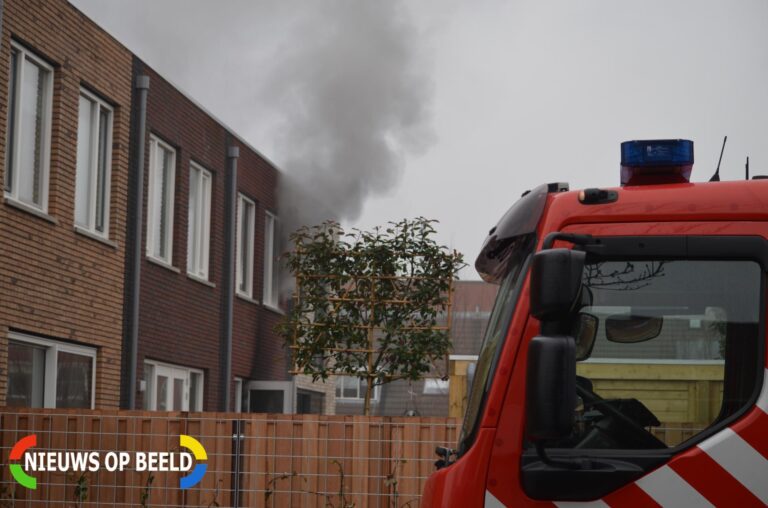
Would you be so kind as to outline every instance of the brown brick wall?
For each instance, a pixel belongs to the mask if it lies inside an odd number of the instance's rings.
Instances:
[[[282,315],[262,305],[257,305],[239,298],[235,298],[233,340],[233,375],[254,380],[288,380],[286,354],[281,341],[274,330]],[[238,164],[238,190],[256,202],[253,298],[261,302],[263,291],[264,249],[266,211],[275,213],[277,209],[276,192],[278,173],[270,164],[257,154],[242,144],[238,144],[240,148],[240,158]]]
[[[9,329],[97,347],[96,407],[117,407],[119,399],[122,328],[124,250],[132,76],[130,52],[64,0],[6,0],[4,4],[0,62],[0,161],[4,161],[7,124],[10,41],[11,37],[54,66],[54,76],[48,213],[55,223],[10,206],[3,197],[0,203],[0,378],[0,406],[5,400],[7,377],[7,341]],[[114,106],[112,168],[110,203],[110,238],[117,246],[111,246],[74,232],[74,197],[79,89],[84,84]],[[0,180],[5,180],[5,164],[0,164]]]
[[[144,222],[142,234],[142,257],[146,251],[146,241],[149,170],[149,134],[155,135],[176,149],[176,159],[172,263],[177,272],[149,261],[145,256],[142,262],[139,343],[139,359],[138,378],[142,380],[144,359],[149,359],[202,369],[204,373],[204,408],[209,411],[218,409],[220,330],[224,213],[224,203],[226,156],[226,130],[197,107],[153,70],[145,66],[143,73],[151,77],[147,105],[147,149],[145,155]],[[187,239],[190,160],[200,164],[212,173],[209,280],[215,287],[208,286],[187,276]]]
[[[256,228],[254,252],[254,302],[237,297],[234,304],[233,347],[233,375],[246,379],[286,379],[285,361],[275,362],[275,353],[284,353],[273,331],[279,315],[262,307],[259,303],[262,292],[264,209],[275,210],[277,171],[255,152],[229,135],[227,130],[150,68],[145,67],[143,72],[150,77],[147,113],[147,130],[176,148],[176,167],[172,261],[176,271],[144,259],[142,263],[138,378],[142,379],[144,359],[150,359],[204,370],[204,410],[219,409],[221,350],[222,275],[224,248],[224,212],[228,139],[241,149],[238,164],[238,190],[256,202]],[[214,288],[189,278],[186,273],[189,172],[190,159],[212,172],[211,231],[209,278]],[[144,197],[143,254],[146,246],[147,195],[149,172],[149,149],[147,149]]]

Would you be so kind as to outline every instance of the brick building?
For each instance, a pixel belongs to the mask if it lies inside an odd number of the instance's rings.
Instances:
[[[251,391],[274,386],[257,382],[289,382],[284,348],[273,329],[282,313],[278,305],[274,260],[277,217],[276,191],[278,174],[276,167],[161,76],[137,59],[133,65],[136,76],[147,75],[150,82],[147,99],[145,168],[143,209],[138,358],[138,387],[143,407],[149,409],[188,410],[219,410],[225,408],[224,370],[226,313],[226,239],[228,228],[234,228],[235,244],[231,334],[232,344],[229,409],[249,408]],[[227,220],[226,204],[232,198],[236,209],[234,225]],[[236,195],[228,196],[228,173],[236,173]],[[228,151],[238,148],[234,171],[228,164]]]
[[[65,0],[30,1],[8,0],[0,3],[0,130],[3,192],[0,224],[0,406],[111,408],[132,407],[165,410],[327,411],[332,405],[332,387],[316,387],[290,378],[286,353],[273,328],[281,317],[275,260],[279,218],[276,199],[278,171],[269,161]]]
[[[142,216],[139,320],[137,369],[139,379],[144,379],[139,405],[149,409],[218,409],[219,375],[220,323],[222,288],[221,260],[223,256],[225,176],[228,134],[226,130],[155,72],[136,59],[134,66],[135,77],[145,75],[149,77],[146,117]],[[197,186],[194,198],[207,216],[207,253],[199,253],[200,261],[187,258],[190,247],[190,185]],[[128,285],[132,275],[130,265],[126,272]],[[200,202],[200,193],[205,193],[206,205]],[[133,187],[130,200],[137,199]],[[136,241],[132,234],[129,242]]]
[[[4,162],[0,174],[4,187],[0,216],[0,404],[69,407],[115,407],[119,405],[126,211],[132,78],[130,52],[66,2],[6,0],[2,7],[2,37],[0,48],[0,156]]]

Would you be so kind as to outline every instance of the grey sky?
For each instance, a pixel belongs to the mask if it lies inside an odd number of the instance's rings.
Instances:
[[[316,1],[285,1],[76,0],[72,2],[277,163],[309,180],[317,169],[296,162],[296,154],[324,160],[326,168],[345,166],[338,181],[342,199],[355,193],[364,197],[361,215],[353,204],[343,210],[353,223],[365,227],[417,214],[440,220],[441,240],[463,252],[471,264],[487,231],[524,190],[547,181],[569,181],[572,188],[618,185],[619,142],[629,139],[683,137],[695,140],[694,182],[707,180],[715,168],[723,135],[729,136],[721,172],[722,179],[743,178],[745,156],[750,155],[752,172],[768,174],[768,31],[768,3],[761,1],[579,1],[415,1],[396,5],[390,2]],[[324,119],[348,99],[353,114],[349,121]],[[377,159],[354,176],[346,172],[370,155]],[[463,278],[476,278],[475,270],[464,270]],[[323,176],[314,186],[334,180]]]

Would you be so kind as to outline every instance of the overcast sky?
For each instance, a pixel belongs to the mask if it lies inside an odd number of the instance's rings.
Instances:
[[[485,0],[469,2],[446,0],[395,2],[341,0],[313,1],[72,0],[74,4],[277,164],[333,203],[349,224],[367,227],[417,215],[440,220],[440,240],[464,253],[471,265],[487,232],[522,192],[543,182],[566,181],[574,188],[618,185],[619,142],[630,139],[687,138],[695,141],[694,181],[707,181],[715,169],[723,136],[729,135],[721,171],[722,179],[743,179],[745,156],[750,155],[752,173],[768,173],[768,1],[748,1],[507,1]],[[462,278],[478,278],[473,269],[462,272]]]

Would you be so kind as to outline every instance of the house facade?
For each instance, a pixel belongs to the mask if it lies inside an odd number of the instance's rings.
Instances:
[[[289,375],[289,356],[274,328],[282,316],[277,262],[280,217],[277,200],[278,169],[259,152],[65,0],[0,2],[0,150],[3,191],[0,219],[0,406],[20,407],[130,408],[175,411],[223,411],[333,412],[333,385],[319,386]]]
[[[3,185],[0,217],[0,405],[45,407],[118,408],[120,400],[123,292],[132,76],[130,52],[66,2],[6,0],[2,5],[2,37],[0,41],[0,175]]]
[[[137,372],[137,407],[154,410],[219,410],[221,391],[220,361],[223,282],[225,180],[227,165],[228,131],[161,76],[137,58],[134,64],[135,78],[147,75],[146,122],[143,131],[144,146],[141,226],[140,243],[139,277],[140,282]],[[130,263],[125,273],[127,282],[135,278]],[[129,198],[134,205],[137,198],[135,187]]]

